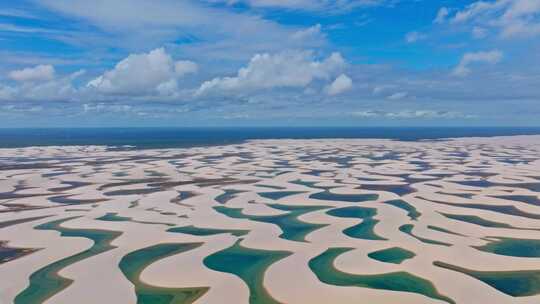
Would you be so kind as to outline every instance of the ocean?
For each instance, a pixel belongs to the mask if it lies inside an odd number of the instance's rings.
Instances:
[[[461,127],[293,127],[258,127],[252,128],[242,127],[210,128],[60,128],[38,129],[0,129],[0,148],[7,148],[36,146],[95,145],[118,146],[132,146],[138,149],[163,148],[184,148],[188,147],[242,143],[247,140],[260,139],[314,139],[337,138],[370,138],[391,139],[408,141],[425,140],[433,140],[452,137],[481,137],[540,134],[540,127],[473,127],[469,128]]]

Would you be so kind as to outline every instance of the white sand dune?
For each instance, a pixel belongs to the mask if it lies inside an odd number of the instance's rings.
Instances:
[[[10,303],[29,285],[29,277],[39,269],[92,247],[94,242],[84,237],[60,236],[59,231],[34,229],[38,225],[70,217],[77,217],[63,223],[61,227],[78,230],[106,230],[122,233],[111,242],[115,248],[68,265],[60,270],[59,275],[74,282],[42,301],[47,303],[136,303],[135,289],[118,267],[122,258],[137,250],[163,243],[203,243],[199,248],[157,260],[142,271],[140,279],[151,286],[166,288],[210,287],[195,303],[249,303],[250,290],[245,282],[234,274],[213,270],[206,265],[205,258],[228,249],[241,238],[241,247],[270,252],[286,251],[291,254],[260,271],[265,289],[272,298],[281,303],[445,303],[420,293],[328,284],[320,281],[309,265],[310,261],[330,248],[352,248],[336,258],[333,264],[337,270],[350,274],[373,276],[396,272],[405,272],[432,282],[439,293],[458,303],[540,303],[540,286],[533,286],[527,296],[511,296],[473,277],[433,265],[437,261],[477,271],[507,272],[532,270],[540,271],[540,248],[536,247],[536,256],[524,257],[497,254],[476,249],[500,238],[540,240],[540,136],[505,137],[449,139],[440,141],[405,142],[373,139],[297,140],[257,140],[238,145],[156,150],[111,150],[99,146],[35,147],[0,150],[4,163],[0,168],[0,241],[7,241],[10,248],[42,248],[36,252],[0,263],[0,303]],[[369,253],[399,246],[416,254],[400,264],[387,263],[370,258]],[[377,212],[370,219],[332,216],[328,211],[347,207],[362,207]],[[199,235],[166,231],[171,227],[187,227],[245,232],[244,236],[227,233]],[[377,221],[370,231],[381,239],[370,239],[346,234],[347,229],[370,220]],[[414,220],[412,212],[385,202],[403,199],[419,216]],[[275,199],[258,195],[264,192],[294,192]],[[376,195],[370,200],[355,202],[351,197],[368,194]],[[451,217],[474,216],[483,221],[475,223]],[[309,196],[329,190],[329,198],[317,199]],[[224,204],[215,199],[227,191],[231,193]],[[404,233],[404,225],[412,225],[412,234]]]

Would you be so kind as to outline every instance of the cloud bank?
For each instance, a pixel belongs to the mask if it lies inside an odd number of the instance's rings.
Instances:
[[[342,71],[346,64],[340,53],[333,53],[327,58],[321,61],[314,60],[312,52],[289,51],[276,54],[269,54],[267,53],[254,55],[247,66],[239,69],[236,76],[226,77],[218,77],[203,83],[196,92],[196,96],[213,93],[234,92],[246,92],[276,88],[303,88],[309,85],[316,80],[327,80],[341,71]],[[346,78],[339,81],[346,82]]]
[[[156,91],[162,93],[171,93],[175,91],[177,87],[177,80],[187,74],[196,73],[198,68],[197,64],[191,61],[174,61],[170,55],[166,53],[162,47],[146,53],[138,54],[132,54],[118,63],[113,69],[108,71],[94,79],[88,82],[87,87],[106,94],[113,94],[136,95]]]

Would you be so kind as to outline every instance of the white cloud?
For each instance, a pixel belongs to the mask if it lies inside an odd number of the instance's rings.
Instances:
[[[81,70],[63,77],[44,80],[46,78],[41,78],[41,81],[23,81],[17,85],[9,86],[2,86],[0,83],[0,100],[13,101],[71,101],[77,99],[78,101],[81,93],[78,89],[74,87],[73,82],[85,73],[84,70]]]
[[[495,64],[501,61],[503,57],[503,53],[498,50],[491,50],[493,51],[480,52],[476,52],[468,53],[464,54],[458,65],[454,69],[452,72],[452,75],[462,77],[469,75],[471,72],[469,65],[473,63],[478,63]]]
[[[26,105],[22,106],[18,105],[14,105],[10,104],[11,105],[5,105],[0,107],[3,111],[14,113],[36,113],[41,112],[44,108],[41,106],[30,106]]]
[[[21,70],[15,70],[10,72],[8,76],[12,79],[16,81],[25,82],[42,81],[53,80],[55,73],[55,68],[51,65],[38,65],[31,68],[25,68]]]
[[[85,104],[87,103],[83,104],[83,112],[85,113],[96,112],[112,112],[116,113],[125,112],[131,112],[133,109],[133,107],[129,105],[115,104],[107,104],[103,103],[91,104]]]
[[[469,23],[480,26],[500,29],[500,35],[504,38],[520,36],[528,36],[540,34],[540,1],[536,0],[496,0],[491,2],[483,1],[478,1],[471,4],[464,9],[457,12],[451,20],[452,23],[459,24]]]
[[[322,32],[322,28],[320,24],[315,25],[305,29],[302,29],[298,31],[293,33],[291,37],[296,40],[306,40],[314,38],[324,38],[324,33]]]
[[[367,118],[380,117],[383,113],[379,111],[367,110],[365,111],[358,111],[350,113],[353,115],[353,116]]]
[[[342,74],[334,80],[326,89],[326,93],[329,95],[337,95],[347,91],[351,89],[353,85],[353,83],[351,79],[346,75]]]
[[[84,70],[81,70],[61,78],[39,83],[30,83],[17,88],[19,92],[19,96],[21,96],[25,99],[41,101],[44,100],[56,100],[70,101],[76,99],[79,90],[73,86],[73,81],[85,73]]]
[[[464,114],[460,112],[455,111],[437,110],[409,110],[391,111],[369,110],[360,111],[352,112],[351,115],[356,117],[369,118],[377,118],[379,117],[391,119],[454,119],[461,118],[468,119],[475,118],[475,115],[470,115]]]
[[[174,79],[170,79],[170,80],[159,84],[156,88],[157,92],[161,95],[166,96],[174,95],[178,90],[178,84],[176,80]]]
[[[416,31],[414,31],[406,34],[405,39],[406,42],[409,43],[413,43],[427,38],[427,35],[421,33]]]
[[[460,11],[456,12],[456,13],[452,19],[451,22],[455,23],[464,22],[486,13],[494,10],[499,9],[505,5],[506,5],[507,0],[499,1],[498,0],[493,2],[478,1],[471,4],[464,9]]]
[[[114,94],[135,95],[153,92],[157,90],[161,93],[165,93],[170,94],[172,89],[176,88],[176,80],[187,74],[197,72],[197,66],[194,62],[188,61],[174,61],[170,55],[162,48],[158,48],[148,53],[138,54],[132,54],[121,61],[111,70],[107,71],[102,75],[88,82],[87,87],[106,94]]]
[[[394,87],[396,86],[394,85],[378,85],[373,88],[372,93],[373,95],[377,95],[385,91]]]
[[[406,98],[408,96],[408,92],[397,92],[387,97],[387,99],[392,100],[400,100]]]
[[[449,12],[448,8],[444,7],[441,7],[438,12],[433,22],[439,24],[445,22],[450,12]]]
[[[9,100],[11,100],[16,93],[16,89],[15,91],[12,87],[6,86],[2,86],[0,83],[0,100],[4,101]]]
[[[196,73],[198,70],[198,65],[195,63],[191,61],[177,61],[175,64],[175,71],[178,76],[182,76],[186,74],[192,73]]]
[[[56,39],[80,46],[92,46],[100,48],[113,47],[140,53],[141,46],[155,46],[183,40],[197,42],[181,44],[181,53],[200,62],[208,59],[245,60],[246,56],[263,52],[277,52],[284,49],[293,49],[306,48],[305,42],[298,39],[288,39],[299,29],[264,18],[258,13],[247,10],[237,11],[211,5],[204,1],[144,0],[96,0],[92,1],[82,0],[33,0],[38,4],[52,12],[58,13],[82,24],[81,29],[69,35],[55,35]],[[308,47],[319,46],[325,42],[323,35],[319,35],[316,42],[311,36]],[[98,27],[99,31],[87,30]]]
[[[474,26],[472,30],[472,34],[473,38],[477,39],[481,39],[486,37],[487,35],[487,30],[484,28],[478,26]]]
[[[44,28],[34,27],[20,26],[12,24],[6,23],[0,23],[0,31],[19,33],[33,34],[37,34],[39,33],[43,34],[52,33],[60,33],[60,31],[57,31]]]
[[[474,118],[470,115],[465,115],[459,112],[447,111],[422,110],[410,111],[412,110],[405,110],[398,112],[393,112],[385,113],[385,117],[392,119],[411,119],[416,118],[433,119],[437,119],[441,118],[443,119],[464,118]]]
[[[233,77],[225,77],[215,78],[209,81],[204,82],[197,91],[196,95],[206,94],[211,92],[238,91],[246,91],[275,88],[303,88],[310,84],[315,80],[327,80],[333,76],[337,75],[344,67],[346,63],[342,56],[338,53],[334,53],[326,59],[322,61],[315,61],[311,52],[290,51],[271,55],[267,53],[254,55],[248,65],[238,71],[237,75]]]
[[[337,0],[339,1],[331,0],[206,0],[207,2],[218,3],[225,3],[229,5],[240,3],[246,4],[252,7],[265,8],[278,8],[287,9],[310,10],[340,11],[349,10],[358,7],[380,5],[389,2],[384,0]]]
[[[39,19],[37,16],[24,10],[16,9],[1,8],[0,11],[0,16],[9,17],[23,18],[30,19]]]

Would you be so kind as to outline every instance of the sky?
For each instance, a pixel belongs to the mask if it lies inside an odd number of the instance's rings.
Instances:
[[[540,126],[540,0],[201,0],[195,1],[183,0],[0,0],[0,127],[76,127],[219,126]]]

